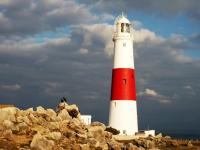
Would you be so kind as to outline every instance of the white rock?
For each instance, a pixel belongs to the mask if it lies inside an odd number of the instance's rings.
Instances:
[[[90,148],[88,144],[82,144],[80,145],[81,149],[82,150],[89,150]]]
[[[23,122],[23,116],[19,116],[16,118],[16,122],[19,123]]]
[[[80,119],[76,118],[74,118],[70,120],[69,126],[74,129],[77,128],[77,129],[80,128],[81,125],[83,124]]]
[[[18,111],[19,111],[17,108],[13,107],[6,107],[8,108],[4,108],[0,109],[0,113],[1,115],[0,119],[0,123],[4,121],[5,120],[9,120],[15,122],[16,121],[16,117],[15,116],[17,112]]]
[[[40,150],[52,150],[54,146],[54,141],[46,139],[46,138],[39,133],[38,133],[35,135],[34,136],[30,145],[31,149]]]
[[[47,108],[46,113],[54,122],[56,120],[56,116],[57,116],[56,112],[52,109],[48,109]]]
[[[14,126],[13,122],[12,122],[9,120],[4,120],[3,122],[3,126],[7,129],[12,129]]]
[[[69,111],[73,109],[76,109],[78,112],[79,110],[77,106],[78,105],[72,104],[72,105],[68,105],[67,104],[66,109]]]
[[[46,111],[43,107],[39,106],[37,107],[36,108],[37,113],[42,114],[46,114]]]
[[[25,122],[22,122],[16,125],[20,128],[18,129],[22,129],[28,126],[27,125]]]
[[[31,124],[30,120],[29,120],[28,116],[18,116],[16,120],[19,124],[20,123],[25,122],[27,124]]]
[[[37,117],[36,117],[32,114],[29,115],[31,121],[34,123],[38,123],[39,121]]]
[[[106,128],[106,127],[103,123],[99,122],[92,122],[90,126],[101,126],[103,129],[104,131]]]
[[[21,116],[25,116],[29,115],[29,114],[34,112],[33,109],[34,108],[29,108],[25,110],[20,110],[18,115]]]
[[[4,138],[11,138],[12,136],[12,130],[10,129],[6,130],[4,130],[3,135]]]
[[[59,129],[59,123],[57,122],[49,122],[48,127],[50,130],[54,130]]]
[[[47,135],[46,136],[47,138],[58,141],[58,139],[59,141],[61,137],[61,133],[59,132],[52,132]]]
[[[162,133],[160,133],[156,135],[155,138],[162,138]]]
[[[99,126],[90,126],[88,129],[88,134],[87,132],[88,137],[90,137],[94,138],[98,141],[102,143],[106,142],[105,141],[105,133],[103,127]]]
[[[89,126],[88,129],[89,132],[104,132],[104,128],[101,126]]]
[[[60,116],[56,116],[55,121],[58,122],[62,121],[62,118]]]
[[[25,110],[27,112],[33,112],[33,108],[32,107]]]
[[[58,115],[58,117],[59,117],[63,120],[67,120],[72,119],[68,112],[66,112],[68,111],[64,109],[60,111]]]
[[[23,119],[23,121],[27,124],[31,124],[31,123],[28,117],[26,115]]]

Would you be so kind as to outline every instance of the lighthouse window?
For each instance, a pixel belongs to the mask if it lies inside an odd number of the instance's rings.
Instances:
[[[123,82],[126,86],[126,79],[123,79]]]
[[[130,33],[130,26],[127,22],[126,25],[126,32]]]
[[[126,130],[123,130],[123,134],[127,135],[126,134]]]
[[[124,23],[121,23],[121,32],[124,32]]]

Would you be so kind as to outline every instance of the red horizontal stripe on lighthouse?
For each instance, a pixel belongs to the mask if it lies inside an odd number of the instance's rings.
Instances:
[[[126,68],[114,68],[112,71],[112,78],[111,95],[111,100],[136,100],[136,93],[135,80],[135,76],[134,69]]]

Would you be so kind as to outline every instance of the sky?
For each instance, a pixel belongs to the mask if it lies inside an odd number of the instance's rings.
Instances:
[[[94,121],[100,121],[107,124],[108,119],[110,96],[111,75],[113,64],[113,44],[112,37],[115,18],[123,12],[127,15],[133,26],[134,46],[134,53],[136,73],[137,101],[138,111],[139,129],[154,129],[158,132],[169,133],[200,133],[200,39],[200,1],[196,0],[124,0],[27,0],[0,0],[0,103],[13,104],[18,107],[24,109],[32,107],[42,106],[46,108],[55,108],[61,97],[65,96],[70,104],[74,103],[78,105],[82,114],[91,114]]]

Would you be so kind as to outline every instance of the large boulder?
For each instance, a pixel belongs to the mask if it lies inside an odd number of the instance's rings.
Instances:
[[[37,106],[39,107],[36,107],[36,112],[40,114],[46,114],[46,110],[41,106]]]
[[[112,140],[108,142],[108,145],[109,149],[116,150],[121,150],[126,148],[124,146],[123,143],[120,143],[114,140]]]
[[[126,145],[126,149],[129,150],[139,150],[139,148],[135,145],[131,144],[133,143],[129,143]]]
[[[65,109],[67,109],[67,111],[69,111],[73,109],[77,109],[75,110],[79,111],[78,107],[76,106],[78,105],[73,104],[71,105],[67,105]]]
[[[193,145],[191,141],[189,140],[187,144],[188,147],[193,147]]]
[[[9,129],[15,128],[14,127],[14,123],[9,120],[4,120],[3,123],[4,128]]]
[[[68,110],[69,115],[73,118],[78,118],[79,112],[75,109],[70,109],[72,110]]]
[[[28,116],[19,116],[16,118],[16,122],[19,123],[23,123],[24,122],[29,125],[32,125],[32,123],[29,119]]]
[[[2,135],[5,139],[11,139],[12,135],[12,130],[11,129],[7,129],[6,131],[5,129]]]
[[[22,122],[16,125],[19,129],[20,130],[26,130],[26,128],[30,127],[24,122]]]
[[[46,112],[46,114],[50,117],[52,121],[56,121],[56,116],[57,116],[56,112],[52,109],[47,109]]]
[[[69,128],[71,129],[78,130],[76,131],[81,130],[82,130],[83,126],[83,124],[80,119],[74,118],[70,120],[69,123]]]
[[[156,135],[155,138],[162,138],[162,133],[160,133]]]
[[[105,132],[103,127],[101,126],[91,126],[89,127],[88,128],[88,136],[89,138],[93,138],[98,142],[99,142],[100,145],[104,145],[106,143]]]
[[[144,143],[144,148],[146,148],[150,149],[155,148],[155,143],[153,141],[149,140],[145,140]]]
[[[49,122],[47,125],[47,129],[48,127],[50,131],[53,131],[58,130],[56,131],[60,130],[59,125],[60,127],[59,122]]]
[[[18,111],[17,116],[28,116],[29,114],[34,112],[33,108],[29,108],[25,110],[22,110]]]
[[[71,120],[72,119],[67,110],[65,109],[64,109],[59,112],[57,117],[61,118],[61,120]]]
[[[154,148],[155,148],[155,144],[154,141],[148,140],[149,139],[140,138],[138,139],[136,139],[133,141],[137,143],[135,144],[139,147],[142,147],[147,149]]]
[[[54,146],[54,141],[50,140],[49,140],[45,137],[43,136],[39,133],[38,133],[35,135],[34,136],[30,145],[31,149],[34,150],[52,150]]]
[[[44,137],[48,137],[47,138],[52,140],[59,141],[60,140],[62,135],[61,134],[60,132],[52,132],[48,134]]]
[[[80,146],[81,150],[91,150],[89,145],[87,144],[81,144]]]
[[[120,131],[114,128],[110,127],[106,127],[105,131],[112,133],[113,135],[117,135],[121,132]]]
[[[99,122],[95,121],[97,122],[93,122],[89,125],[92,126],[99,126],[103,128],[104,131],[106,128],[106,127],[103,123]]]
[[[74,105],[67,105],[65,109],[68,111],[69,115],[73,118],[80,118],[80,113],[78,108],[77,105],[73,104]]]
[[[39,121],[38,117],[31,113],[31,115],[30,113],[28,117],[29,119],[33,124],[37,124]]]
[[[16,121],[16,117],[15,117],[17,113],[17,111],[18,111],[20,110],[14,107],[8,107],[0,109],[0,115],[1,113],[0,122],[1,124],[4,120],[8,120],[14,122]]]

